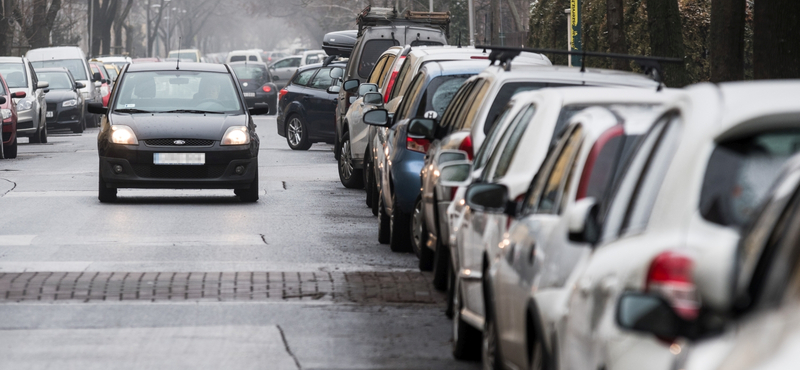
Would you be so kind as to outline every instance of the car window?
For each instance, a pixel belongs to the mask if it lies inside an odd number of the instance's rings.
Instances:
[[[258,61],[257,57],[254,55],[250,55],[248,58],[249,61]]]
[[[288,67],[299,67],[301,63],[301,59],[299,58],[292,58],[287,61],[289,62]]]
[[[474,117],[479,109],[482,102],[491,85],[488,81],[482,79],[478,81],[470,94],[466,99],[465,105],[461,110],[456,121],[454,131],[457,131],[471,128],[473,123]]]
[[[290,59],[286,59],[278,61],[273,64],[273,67],[278,68],[284,68],[289,66],[291,62],[294,58]]]
[[[402,119],[411,118],[412,110],[414,106],[414,102],[421,92],[426,78],[425,72],[419,72],[411,82],[411,84],[408,89],[408,93],[404,96],[403,100],[397,110],[398,114],[395,116],[394,121],[397,122]]]
[[[473,165],[474,169],[480,169],[484,167],[489,157],[490,150],[495,146],[496,142],[501,135],[503,130],[499,127],[497,127],[502,125],[496,124],[488,134],[486,138],[476,154],[474,158]],[[498,122],[508,118],[508,116],[511,106],[507,106],[498,119]]]
[[[0,73],[6,81],[7,85],[11,88],[22,88],[27,87],[27,83],[28,84],[24,66],[22,63],[0,63]]]
[[[706,220],[720,225],[741,227],[752,217],[754,212],[778,174],[780,168],[788,158],[800,150],[800,130],[785,130],[781,131],[764,132],[753,136],[726,141],[718,144],[709,159],[700,198],[700,213]]]
[[[109,67],[107,70],[111,79],[115,81],[118,76],[116,69]]]
[[[67,73],[63,72],[37,72],[38,78],[43,81],[48,83],[49,85],[48,89],[53,90],[72,90],[74,87]]]
[[[387,50],[392,46],[399,45],[399,44],[396,40],[380,39],[368,40],[364,45],[358,66],[358,75],[362,78],[367,78],[375,66],[381,54]]]
[[[71,59],[67,60],[54,60],[38,61],[32,62],[35,68],[43,68],[60,67],[67,68],[72,74],[74,79],[79,80],[88,80],[86,73],[87,72],[82,60],[78,59]]]
[[[38,84],[38,78],[30,62],[27,63],[27,68],[31,73],[32,82],[32,86],[36,87]]]
[[[267,68],[263,65],[259,64],[236,64],[231,66],[232,69],[241,83],[247,82],[248,83],[254,83],[261,86],[271,81]]]
[[[495,182],[505,176],[518,146],[524,133],[536,111],[536,106],[532,104],[525,109],[514,127],[507,130],[497,149],[491,158],[491,163],[496,163],[492,176],[492,181]]]
[[[551,160],[546,159],[544,163],[548,163],[547,167],[547,172],[543,172],[544,176],[539,179],[531,198],[531,203],[535,198],[536,202],[535,206],[529,203],[530,209],[535,210],[536,213],[559,213],[562,207],[558,207],[567,188],[568,182],[575,168],[574,164],[576,156],[581,146],[583,137],[582,133],[583,131],[581,126],[577,126],[570,134],[562,139],[562,144],[559,148],[559,150],[551,151]]]
[[[231,56],[229,61],[232,62],[239,62],[247,60],[245,59],[247,58],[243,55],[233,55],[235,56]]]
[[[402,96],[403,92],[401,87],[402,87],[407,76],[410,72],[412,62],[411,64],[409,58],[405,58],[403,63],[398,73],[398,75],[395,81],[394,86],[391,92],[389,100],[391,100],[398,96]]]
[[[115,98],[115,111],[127,109],[134,109],[152,112],[166,112],[178,110],[197,110],[218,113],[241,113],[240,97],[231,75],[226,73],[202,72],[175,70],[167,71],[152,71],[128,72],[123,75],[119,92]]]
[[[305,64],[311,64],[318,63],[320,62],[320,58],[319,55],[313,54],[314,55],[310,55],[306,56]]]
[[[378,84],[380,83],[384,74],[384,71],[386,67],[388,59],[388,55],[386,55],[380,59],[370,74],[369,78],[367,82],[369,83]]]
[[[451,103],[443,113],[440,120],[441,132],[437,133],[437,137],[442,138],[451,133],[455,124],[455,119],[463,107],[464,101],[471,91],[475,84],[475,80],[469,81],[461,85]]]
[[[429,111],[436,111],[438,118],[442,115],[461,86],[471,75],[450,75],[446,76],[440,76],[433,79],[428,85],[422,98],[424,104],[420,104],[417,111],[416,117],[420,117]]]
[[[296,77],[293,79],[292,83],[296,85],[306,86],[316,71],[316,69],[310,69],[297,73]]]
[[[328,68],[321,68],[318,73],[314,76],[309,85],[309,87],[317,89],[326,89],[331,86],[333,80],[330,76],[330,72],[331,68],[327,67]]]
[[[493,124],[497,122],[497,118],[502,110],[514,95],[521,92],[536,90],[547,87],[566,86],[562,84],[543,83],[531,82],[512,82],[503,85],[495,96],[485,120],[483,129],[485,134],[488,134]]]

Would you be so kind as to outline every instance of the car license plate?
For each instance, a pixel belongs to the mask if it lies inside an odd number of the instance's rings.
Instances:
[[[153,160],[155,165],[205,165],[205,153],[154,153]]]
[[[255,97],[256,94],[251,92],[245,92],[244,95],[246,97]]]
[[[46,117],[49,118],[53,117],[54,116],[54,112],[52,111],[47,111],[46,113]]]

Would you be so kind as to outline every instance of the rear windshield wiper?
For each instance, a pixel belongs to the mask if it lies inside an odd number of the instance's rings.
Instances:
[[[124,108],[122,109],[117,109],[113,111],[116,113],[154,113],[149,111],[139,109],[131,108]]]
[[[196,110],[194,109],[175,109],[177,110],[172,110],[161,112],[162,113],[189,113],[208,114],[222,114],[225,112],[217,111]]]

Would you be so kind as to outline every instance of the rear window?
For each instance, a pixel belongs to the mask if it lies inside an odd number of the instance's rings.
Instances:
[[[295,78],[293,79],[292,83],[298,85],[306,86],[313,75],[316,71],[316,69],[309,69],[311,70],[307,70],[297,73]]]
[[[270,77],[268,71],[263,65],[257,64],[239,64],[231,66],[234,72],[241,83],[245,82],[254,83],[260,86],[270,82]]]
[[[417,117],[423,116],[424,112],[433,111],[437,112],[437,117],[441,117],[458,90],[461,86],[471,75],[453,75],[449,76],[440,76],[433,79],[430,83],[423,97],[424,104],[420,104],[417,114]]]
[[[82,60],[78,59],[71,59],[69,60],[58,60],[36,61],[32,62],[34,68],[41,68],[62,67],[66,68],[70,71],[73,76],[74,80],[88,80],[86,73],[86,68],[84,65]]]
[[[364,45],[358,67],[358,75],[362,78],[367,78],[374,67],[378,59],[382,53],[392,46],[399,45],[396,40],[378,39],[367,41]]]
[[[23,63],[0,63],[0,75],[2,75],[10,88],[20,88],[27,87],[27,80],[25,71]]]
[[[521,92],[536,90],[547,87],[570,86],[568,85],[547,83],[527,82],[516,82],[503,85],[492,103],[484,124],[484,134],[488,134],[500,113],[514,95]]]
[[[709,160],[703,184],[700,201],[700,213],[706,220],[725,226],[743,226],[754,213],[779,173],[779,169],[792,155],[800,150],[800,129],[768,132],[741,139],[727,141],[717,145]]]
[[[246,59],[247,58],[243,55],[237,55],[235,56],[231,56],[230,58],[230,62],[236,62],[245,61]]]

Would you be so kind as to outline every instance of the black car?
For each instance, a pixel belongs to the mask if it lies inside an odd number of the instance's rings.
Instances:
[[[46,91],[45,98],[47,110],[46,113],[46,124],[48,130],[61,129],[70,129],[75,133],[82,133],[85,129],[84,110],[84,100],[82,95],[80,89],[84,87],[83,83],[75,81],[70,71],[65,68],[41,68],[35,70],[37,77],[39,81],[47,82],[49,86]]]
[[[324,66],[320,63],[304,66],[299,68],[290,81],[280,92],[279,103],[279,115],[277,119],[277,126],[278,134],[287,138],[287,143],[292,150],[307,150],[312,143],[319,142],[333,143],[335,135],[335,113],[339,88],[339,79],[331,77],[331,72],[341,75],[345,62],[334,62]]]
[[[241,88],[244,93],[246,103],[248,108],[253,108],[256,103],[267,103],[271,108],[270,114],[277,114],[277,104],[278,88],[273,82],[273,78],[269,71],[268,67],[265,63],[255,62],[234,62],[229,64],[238,78]]]
[[[268,113],[268,106],[260,104],[247,110],[243,93],[231,68],[226,65],[194,63],[181,63],[179,69],[172,63],[128,64],[120,76],[107,108],[98,103],[89,104],[90,112],[105,115],[98,138],[99,164],[99,180],[98,197],[101,202],[110,202],[116,199],[118,188],[166,188],[233,189],[242,201],[253,202],[258,201],[258,159],[259,141],[251,115]]]

